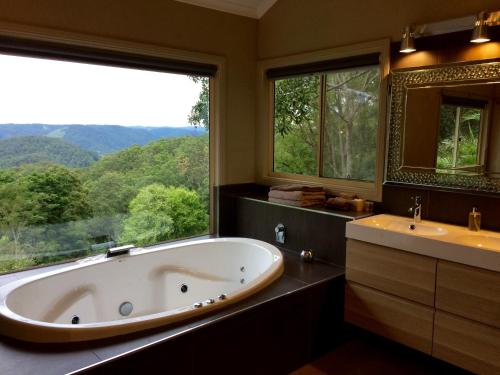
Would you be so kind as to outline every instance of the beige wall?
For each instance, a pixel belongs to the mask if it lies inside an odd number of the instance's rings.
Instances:
[[[258,41],[258,55],[260,59],[282,56],[378,39],[388,37],[394,40],[401,40],[401,29],[408,24],[419,24],[438,21],[475,14],[479,10],[500,9],[498,0],[419,0],[415,1],[403,0],[279,0],[259,21]]]
[[[13,22],[125,40],[159,45],[165,47],[201,52],[224,56],[226,60],[227,103],[226,128],[222,129],[223,149],[223,159],[221,183],[234,183],[254,181],[254,127],[255,75],[257,20],[223,13],[170,0],[19,0],[0,0],[0,21]]]

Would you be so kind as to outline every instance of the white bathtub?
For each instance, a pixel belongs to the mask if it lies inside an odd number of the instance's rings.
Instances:
[[[56,270],[18,280],[0,287],[0,334],[27,341],[40,342],[69,342],[90,340],[120,335],[176,322],[218,309],[245,298],[269,285],[283,273],[283,256],[276,247],[261,241],[242,238],[221,238],[200,240],[158,247],[153,250],[133,249],[130,254],[111,258],[100,257]]]

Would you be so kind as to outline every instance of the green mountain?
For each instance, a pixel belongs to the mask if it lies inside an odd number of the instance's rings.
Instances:
[[[61,139],[42,136],[23,136],[0,140],[0,168],[16,167],[28,163],[47,162],[61,164],[70,167],[84,167],[88,166],[99,159],[97,153],[85,150]]]
[[[34,124],[0,124],[0,139],[30,136],[43,136],[62,139],[73,144],[78,146],[82,149],[95,152],[100,155],[103,155],[125,149],[133,145],[138,145],[142,146],[156,139],[189,136],[200,136],[206,134],[205,128],[195,128],[194,126],[176,127],[151,127],[133,126],[105,125],[82,125],[78,124],[58,125]]]

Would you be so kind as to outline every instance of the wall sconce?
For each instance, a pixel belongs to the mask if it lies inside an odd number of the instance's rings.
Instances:
[[[490,12],[482,11],[475,16],[470,16],[414,26],[407,26],[403,29],[401,44],[399,52],[404,53],[410,53],[416,51],[414,39],[422,37],[439,35],[468,30],[472,30],[472,36],[469,42],[476,43],[483,43],[491,40],[488,34],[488,28],[494,26],[500,26],[500,10]]]
[[[488,26],[486,12],[483,11],[478,14],[475,20],[473,30],[472,37],[470,42],[475,43],[482,43],[490,41],[488,34]]]
[[[414,35],[413,35],[411,26],[406,26],[403,31],[401,43],[399,52],[404,53],[408,53],[415,52],[416,50],[414,43]]]

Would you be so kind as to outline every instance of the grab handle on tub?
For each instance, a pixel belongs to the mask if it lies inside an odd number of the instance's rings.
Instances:
[[[118,247],[109,248],[106,254],[107,259],[108,258],[126,254],[129,254],[131,250],[135,248],[135,245],[129,244],[130,245],[126,245]]]

